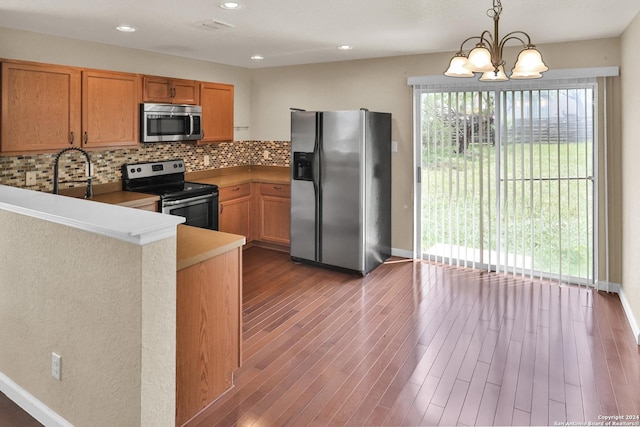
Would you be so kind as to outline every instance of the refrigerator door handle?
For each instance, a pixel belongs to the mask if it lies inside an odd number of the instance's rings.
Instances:
[[[322,195],[321,176],[322,172],[320,167],[322,154],[321,150],[322,136],[322,114],[320,111],[316,116],[316,132],[314,145],[312,171],[315,200],[315,234],[316,238],[315,243],[315,260],[318,262],[322,262]]]

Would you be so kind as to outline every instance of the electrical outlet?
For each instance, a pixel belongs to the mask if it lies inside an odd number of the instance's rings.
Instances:
[[[54,352],[52,352],[51,359],[51,371],[52,377],[58,380],[62,379],[61,378],[61,356],[57,354]]]
[[[265,159],[269,159],[270,157],[270,152],[268,150],[264,150],[263,153],[263,158]]]
[[[398,152],[398,142],[396,141],[392,141],[391,146],[391,151],[394,152]]]
[[[204,166],[209,166],[210,164],[210,159],[209,155],[204,155],[204,159],[203,160]]]
[[[25,182],[26,186],[32,186],[36,185],[36,172],[34,171],[29,171],[31,172],[26,172],[26,177]]]

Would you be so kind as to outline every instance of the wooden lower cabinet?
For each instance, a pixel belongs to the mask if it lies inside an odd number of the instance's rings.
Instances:
[[[242,248],[237,248],[177,272],[177,297],[176,386],[176,425],[181,426],[211,403],[233,385],[233,372],[241,366],[242,284]]]
[[[246,237],[247,242],[252,241],[252,228],[251,224],[252,214],[252,183],[243,184],[220,188],[219,201],[219,230],[225,232],[241,235]]]
[[[280,244],[289,245],[290,241],[290,185],[260,183],[259,186],[258,211],[257,215],[259,232],[258,239],[262,241]]]

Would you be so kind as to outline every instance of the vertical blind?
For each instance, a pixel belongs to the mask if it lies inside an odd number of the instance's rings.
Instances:
[[[595,150],[597,90],[595,78],[538,82],[507,82],[498,86],[494,84],[473,86],[414,85],[421,161],[421,249],[423,257],[446,263],[579,283],[594,283],[594,226]]]

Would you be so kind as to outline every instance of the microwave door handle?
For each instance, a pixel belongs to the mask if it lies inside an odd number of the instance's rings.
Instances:
[[[189,114],[190,129],[189,132],[188,136],[189,136],[193,135],[194,129],[194,119],[192,114]]]

